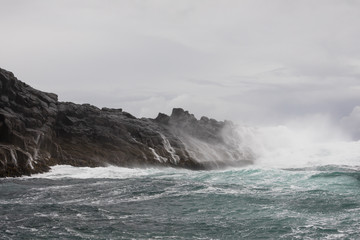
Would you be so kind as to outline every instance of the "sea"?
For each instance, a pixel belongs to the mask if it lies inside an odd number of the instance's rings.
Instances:
[[[324,136],[307,138],[281,127],[258,131],[241,129],[241,133],[258,155],[254,164],[244,167],[207,171],[196,171],[174,168],[125,168],[112,166],[96,168],[78,167],[59,165],[52,167],[51,172],[24,177],[0,179],[0,239],[248,239],[360,239],[360,141]],[[258,137],[262,141],[254,141]],[[257,131],[257,134],[248,134]]]

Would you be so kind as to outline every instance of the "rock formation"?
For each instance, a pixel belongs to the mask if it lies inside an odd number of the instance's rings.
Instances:
[[[182,109],[174,109],[170,116],[160,113],[156,119],[143,118],[139,119],[120,109],[98,108],[88,104],[81,105],[68,102],[59,102],[56,94],[41,92],[20,81],[10,72],[0,69],[0,177],[28,175],[48,171],[51,166],[58,164],[68,164],[74,166],[85,166],[92,167],[112,165],[129,167],[152,166],[164,166],[179,167],[197,170],[219,168],[227,166],[239,166],[251,163],[252,157],[251,151],[239,148],[240,141],[234,131],[234,125],[229,121],[221,122],[203,117],[199,121],[192,115]]]

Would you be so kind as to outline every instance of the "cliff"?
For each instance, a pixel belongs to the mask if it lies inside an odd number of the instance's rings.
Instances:
[[[221,122],[203,116],[199,121],[191,114],[179,108],[175,108],[170,116],[160,113],[156,119],[143,118],[139,119],[120,109],[98,108],[88,104],[81,105],[68,102],[59,102],[56,94],[39,91],[20,81],[10,72],[0,68],[0,177],[19,176],[48,171],[51,166],[58,164],[67,164],[75,166],[85,166],[92,167],[113,165],[129,167],[150,166],[165,166],[186,168],[195,170],[221,168],[228,166],[241,166],[252,162],[253,156],[250,150],[240,148],[241,141],[236,134],[234,125],[229,121]]]

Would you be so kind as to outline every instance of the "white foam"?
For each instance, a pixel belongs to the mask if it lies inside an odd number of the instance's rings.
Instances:
[[[137,177],[145,176],[158,173],[162,171],[161,169],[151,168],[144,169],[142,168],[128,168],[112,166],[91,168],[89,167],[75,167],[68,165],[57,165],[52,167],[50,171],[46,173],[32,175],[31,178],[49,178],[53,179],[66,178],[85,179],[92,178],[100,178],[121,179]]]

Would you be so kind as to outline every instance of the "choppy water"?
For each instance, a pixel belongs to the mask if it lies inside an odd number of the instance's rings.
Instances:
[[[129,169],[116,167],[98,168],[78,168],[67,166],[55,166],[51,172],[30,177],[0,179],[0,239],[246,239],[360,239],[360,141],[340,141],[329,139],[326,130],[323,141],[319,141],[318,131],[309,131],[317,134],[312,140],[283,128],[259,130],[255,135],[247,130],[240,132],[244,142],[258,153],[257,160],[251,167],[218,171],[193,171],[169,168],[159,169]]]
[[[307,168],[285,169],[251,168],[226,170],[222,171],[199,172],[171,169],[129,169],[113,167],[103,168],[75,168],[68,166],[57,166],[49,173],[38,175],[30,178],[10,179],[0,179],[0,239],[191,239],[235,239],[239,238],[256,239],[293,239],[316,238],[339,239],[360,239],[360,167],[330,165]]]

